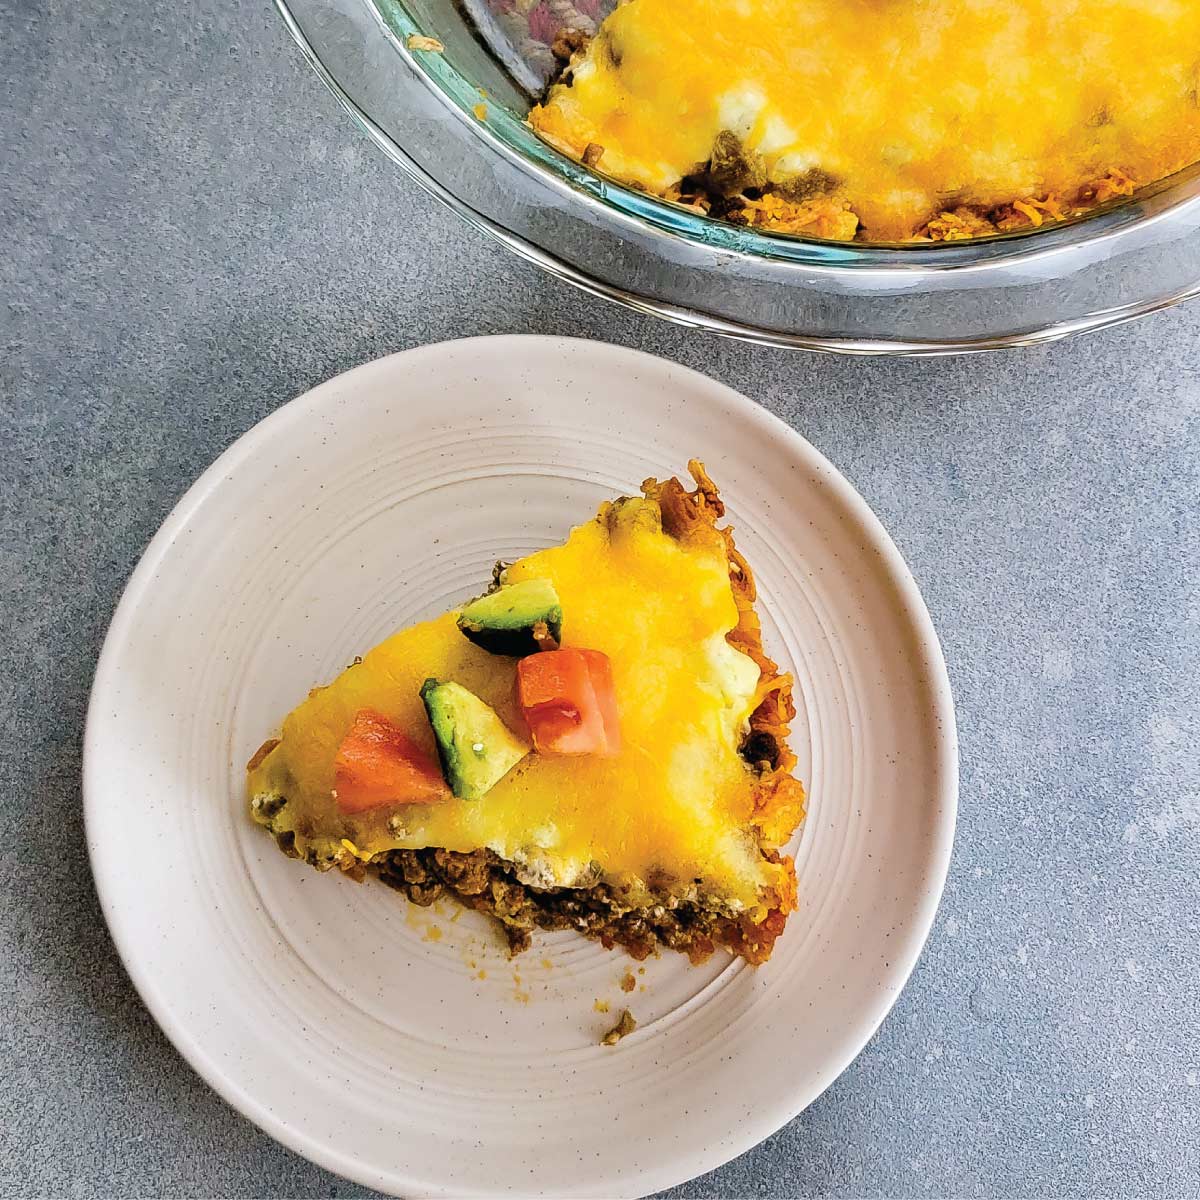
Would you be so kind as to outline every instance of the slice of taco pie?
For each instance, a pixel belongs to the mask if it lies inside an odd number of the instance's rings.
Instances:
[[[791,682],[763,652],[752,577],[728,530],[717,528],[724,506],[702,466],[693,461],[694,491],[675,480],[644,482],[641,495],[607,502],[561,544],[498,568],[490,590],[464,607],[394,634],[296,707],[248,765],[249,810],[290,856],[361,879],[369,872],[423,906],[444,895],[498,920],[515,952],[528,946],[533,929],[571,929],[642,958],[662,945],[700,961],[721,947],[757,964],[767,959],[797,896],[792,861],[779,852],[804,817],[804,794],[786,741],[792,716]]]

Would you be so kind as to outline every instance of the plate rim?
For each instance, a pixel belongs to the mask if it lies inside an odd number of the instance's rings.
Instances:
[[[116,676],[118,655],[132,632],[137,610],[152,586],[155,573],[190,520],[234,468],[302,410],[347,387],[358,376],[406,369],[422,359],[471,350],[481,344],[516,351],[531,345],[608,357],[627,369],[643,364],[677,373],[721,399],[766,437],[786,440],[799,457],[818,470],[838,502],[868,535],[900,597],[926,670],[933,714],[935,762],[942,785],[936,799],[941,815],[929,844],[928,870],[902,954],[894,954],[885,980],[869,1004],[869,1011],[835,1058],[822,1085],[796,1088],[790,1100],[734,1127],[723,1144],[690,1155],[687,1173],[681,1175],[667,1164],[638,1167],[626,1179],[642,1192],[675,1186],[716,1169],[763,1142],[815,1102],[864,1050],[898,1000],[930,936],[946,882],[956,829],[959,771],[957,725],[950,681],[940,640],[913,574],[882,522],[846,476],[796,429],[736,389],[675,360],[610,342],[557,335],[508,333],[475,336],[420,345],[371,359],[328,378],[283,403],[238,436],[186,489],[144,548],[121,593],[106,632],[91,685],[83,736],[82,791],[85,838],[93,880],[106,924],[126,974],[160,1030],[192,1070],[227,1103],[279,1143],[317,1165],[355,1183],[395,1195],[458,1194],[453,1188],[431,1189],[428,1183],[377,1170],[368,1162],[309,1139],[239,1085],[172,1014],[150,971],[139,961],[133,924],[126,924],[106,884],[106,851],[97,833],[102,789],[98,711]]]

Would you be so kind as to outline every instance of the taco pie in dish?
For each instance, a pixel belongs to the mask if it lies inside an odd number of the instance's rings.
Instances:
[[[591,40],[563,38],[557,48],[565,67],[529,121],[543,139],[596,170],[629,185],[739,224],[819,238],[869,241],[954,240],[1034,228],[1086,211],[1200,161],[1200,4],[1182,0],[781,0],[626,0],[607,17]]]

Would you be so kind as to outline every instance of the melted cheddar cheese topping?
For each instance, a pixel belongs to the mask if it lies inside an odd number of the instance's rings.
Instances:
[[[529,556],[508,568],[505,580],[552,579],[564,611],[562,644],[600,649],[611,659],[624,745],[616,757],[556,757],[531,753],[480,800],[456,799],[342,815],[332,796],[335,753],[357,710],[367,706],[381,711],[433,753],[433,738],[418,691],[427,676],[457,681],[489,703],[514,732],[524,731],[514,700],[515,660],[487,653],[460,634],[454,612],[395,634],[286,716],[280,744],[250,773],[249,790],[255,805],[286,800],[271,829],[295,834],[297,850],[333,851],[348,844],[360,859],[397,848],[492,849],[538,886],[614,883],[639,896],[647,879],[670,879],[673,892],[692,888],[721,897],[731,911],[758,912],[763,891],[784,868],[763,858],[752,824],[758,778],[738,754],[749,716],[759,700],[760,667],[725,640],[738,621],[725,543],[716,529],[682,543],[662,531],[658,503],[641,497],[603,506],[597,519],[574,530],[565,544]]]
[[[669,196],[683,178],[702,170],[722,133],[736,137],[763,181],[825,192],[851,212],[848,228],[819,230],[822,236],[853,236],[858,217],[863,238],[898,241],[913,236],[940,212],[965,205],[988,208],[1055,196],[1069,206],[1109,198],[1098,180],[1153,181],[1200,159],[1200,4],[1193,0],[628,0],[608,17],[567,80],[555,86],[529,119],[545,139],[617,178]],[[786,228],[789,211],[752,206],[746,219]],[[1039,224],[1042,213],[1031,207],[1029,221]]]

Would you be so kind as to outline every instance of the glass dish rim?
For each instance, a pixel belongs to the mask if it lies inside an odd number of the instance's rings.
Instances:
[[[1145,228],[1188,209],[1200,209],[1200,163],[1139,193],[1135,200],[1112,205],[1049,229],[953,243],[880,245],[821,241],[741,229],[637,192],[598,175],[544,143],[500,105],[512,124],[520,124],[555,168],[532,161],[454,97],[417,60],[403,39],[422,32],[399,0],[388,0],[411,26],[397,31],[380,10],[378,0],[360,0],[392,47],[401,56],[412,73],[477,140],[541,184],[607,217],[744,260],[773,262],[808,274],[902,276],[908,272],[927,271],[941,274],[960,269],[978,271],[1048,258]],[[893,355],[923,357],[973,353],[1046,343],[1124,323],[1200,296],[1200,280],[1161,296],[1140,299],[1060,321],[974,338],[934,340],[813,334],[765,328],[635,292],[591,274],[486,215],[445,186],[388,133],[349,93],[305,32],[288,0],[273,0],[287,30],[316,74],[362,132],[419,186],[477,229],[524,259],[592,295],[683,326],[761,345],[863,356]],[[706,230],[732,230],[762,242],[822,251],[818,256],[768,254],[714,241],[711,236],[685,237],[675,227],[682,217]],[[1190,192],[1142,213],[1136,200],[1154,199],[1175,188],[1184,174],[1192,184]],[[638,202],[633,208],[612,203],[609,196],[617,190]],[[665,225],[650,221],[644,210],[671,214]],[[574,186],[576,176],[600,186],[596,191]],[[445,64],[481,100],[479,89]],[[840,252],[834,261],[827,257],[830,247]],[[1086,236],[1071,236],[1083,227]]]

